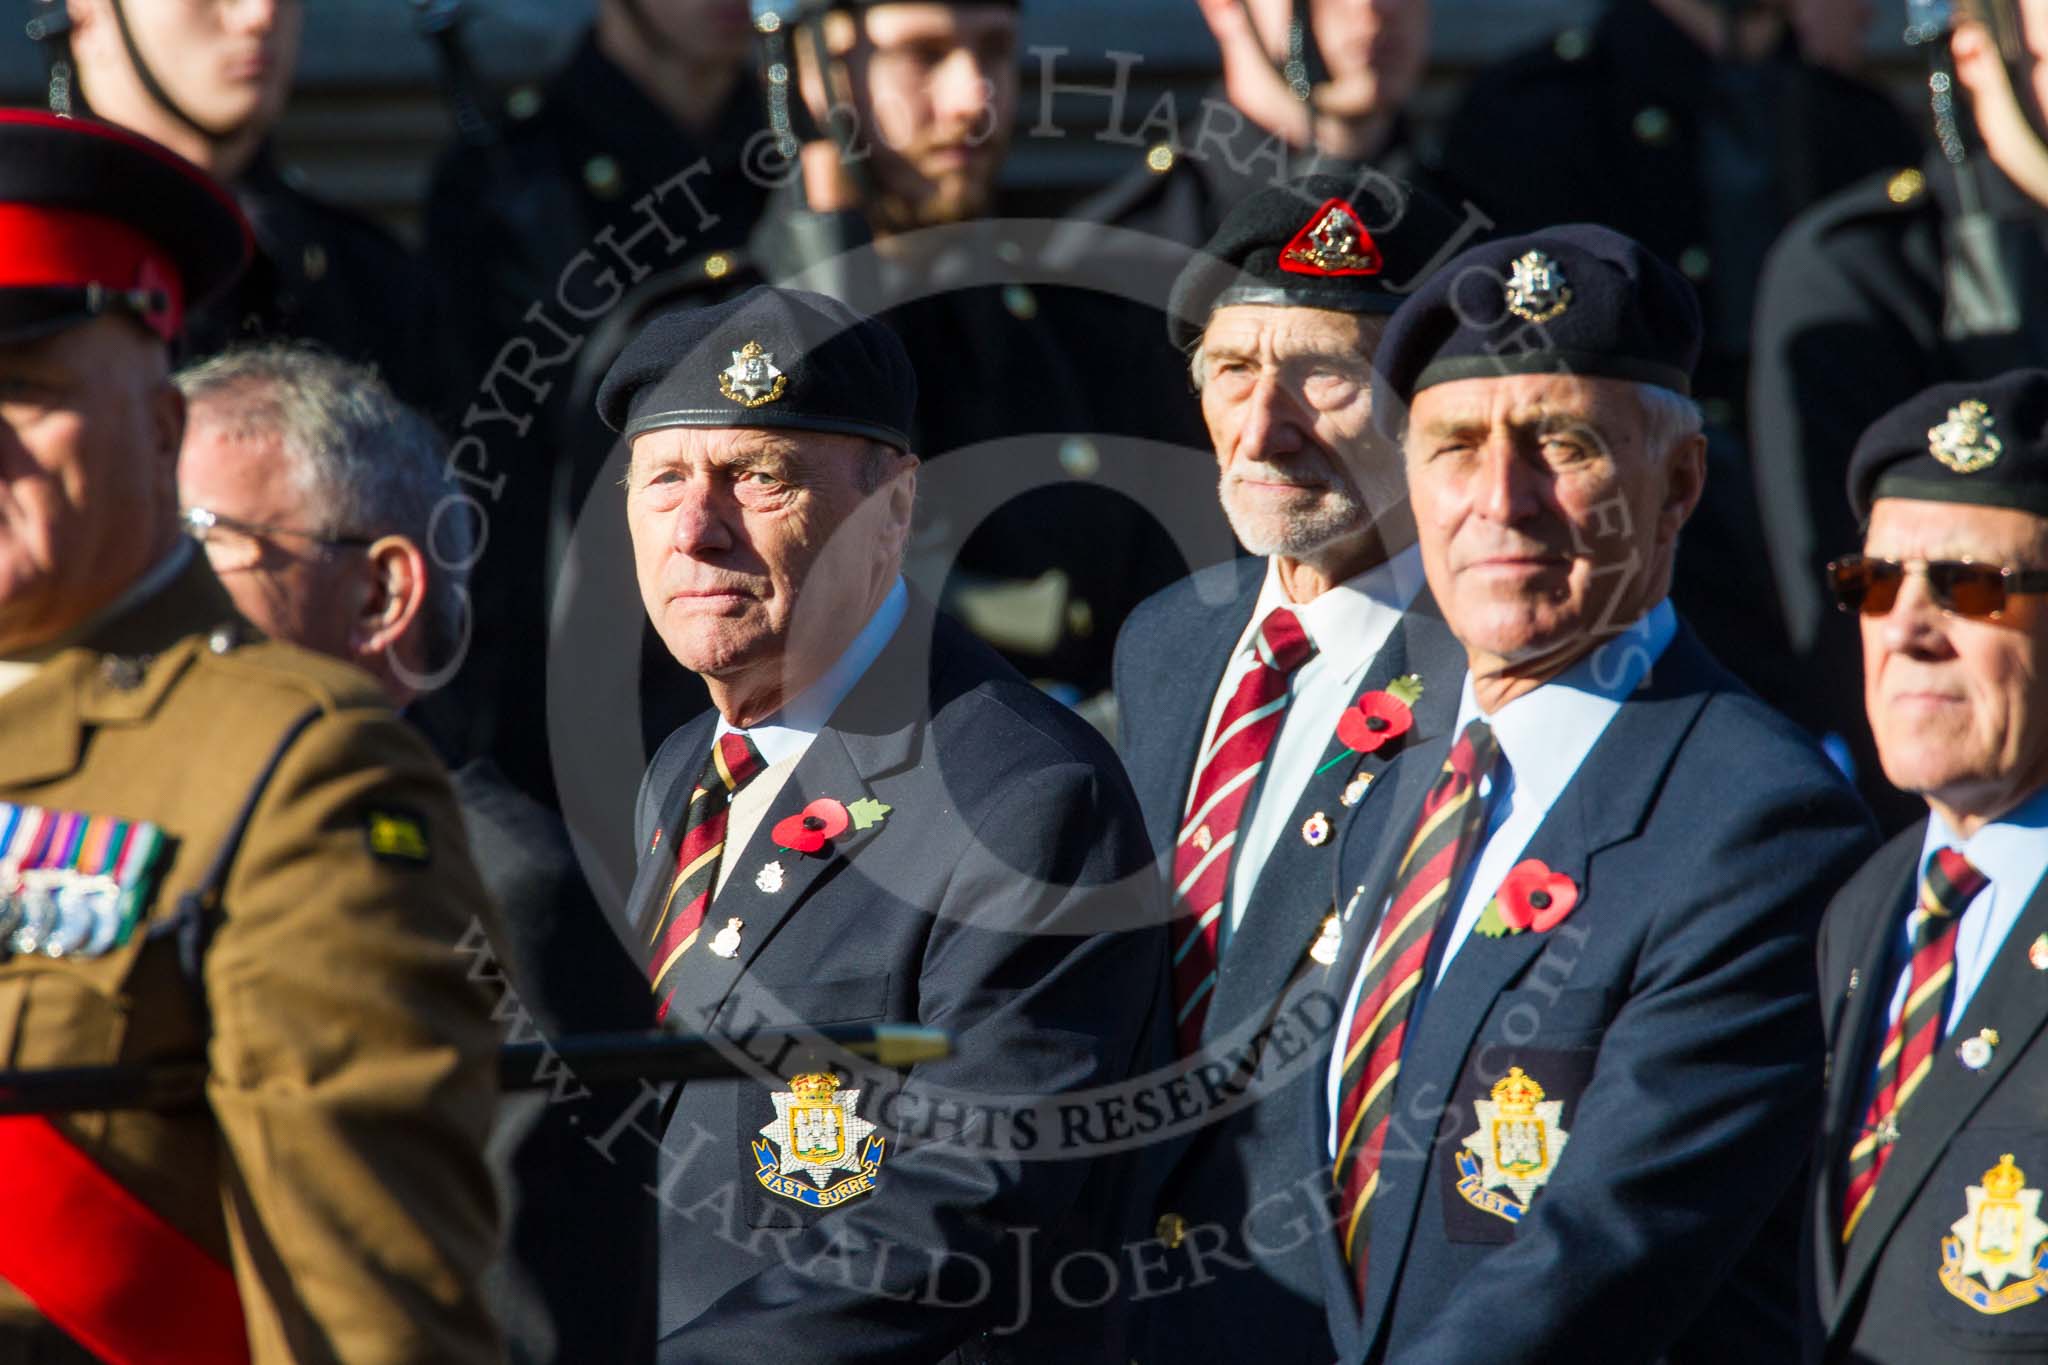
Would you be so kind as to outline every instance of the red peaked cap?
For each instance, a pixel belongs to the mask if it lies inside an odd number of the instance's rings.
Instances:
[[[57,116],[33,109],[0,109],[0,341],[31,341],[112,311],[127,311],[168,342],[180,335],[187,314],[228,288],[254,251],[250,229],[226,189],[177,154],[144,137],[98,120]]]

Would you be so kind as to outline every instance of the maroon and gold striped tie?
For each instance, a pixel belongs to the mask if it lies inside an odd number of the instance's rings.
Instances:
[[[1173,960],[1176,1029],[1182,1056],[1197,1049],[1216,979],[1220,922],[1244,813],[1266,757],[1284,721],[1292,675],[1316,650],[1293,612],[1279,607],[1264,617],[1253,640],[1258,664],[1239,681],[1198,764],[1174,858],[1174,913],[1180,924]]]
[[[664,987],[675,964],[696,941],[715,889],[731,801],[736,792],[767,765],[749,737],[730,731],[718,738],[692,796],[682,836],[678,842],[675,869],[661,908],[648,931],[649,952],[648,971],[652,989],[661,998],[656,1018],[665,1018],[674,991]]]
[[[1891,1021],[1877,1063],[1874,1092],[1857,1139],[1849,1151],[1841,1233],[1843,1243],[1849,1242],[1868,1206],[1898,1130],[1898,1118],[1931,1070],[1953,1000],[1955,943],[1960,915],[1987,884],[1987,879],[1954,848],[1941,848],[1928,857],[1919,894],[1920,922],[1914,927],[1906,998],[1897,1018]]]
[[[1438,925],[1449,906],[1452,893],[1481,840],[1485,810],[1477,788],[1493,768],[1499,751],[1488,726],[1476,718],[1460,733],[1428,795],[1396,875],[1393,892],[1365,966],[1356,1008],[1347,1034],[1336,1116],[1338,1140],[1331,1179],[1340,1196],[1337,1231],[1360,1303],[1364,1300],[1370,1236],[1369,1206],[1376,1191],[1408,1023]]]

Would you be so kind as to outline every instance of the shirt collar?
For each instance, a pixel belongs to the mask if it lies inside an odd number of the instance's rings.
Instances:
[[[1403,613],[1419,594],[1424,581],[1419,547],[1411,545],[1382,563],[1336,585],[1305,604],[1289,601],[1280,581],[1277,559],[1268,558],[1265,578],[1242,649],[1251,649],[1257,627],[1272,611],[1284,607],[1293,612],[1322,659],[1345,667],[1366,662],[1377,649],[1377,635],[1366,630],[1375,614],[1389,611]]]
[[[1570,780],[1623,701],[1636,690],[1676,635],[1675,611],[1666,598],[1635,623],[1560,674],[1484,717],[1509,764],[1517,788],[1546,809]],[[1469,670],[1463,683],[1455,735],[1481,714]]]
[[[749,737],[768,766],[801,754],[882,652],[906,616],[909,595],[900,575],[878,608],[832,666],[811,685],[768,718],[740,732],[720,716],[715,724],[713,740],[735,731]]]
[[[1916,881],[1929,856],[1942,847],[1959,847],[1969,862],[1994,885],[2030,895],[2048,872],[2048,788],[2043,789],[2003,816],[1983,826],[1969,840],[1961,840],[1938,813],[1931,812],[1918,866],[1915,871]]]

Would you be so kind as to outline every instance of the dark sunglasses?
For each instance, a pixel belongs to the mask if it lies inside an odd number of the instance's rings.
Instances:
[[[1908,571],[1916,567],[1924,572],[1932,598],[1941,609],[1965,618],[1995,619],[2001,616],[2013,594],[2048,592],[2048,570],[2018,569],[1999,565],[1958,561],[1898,561],[1857,555],[1829,562],[1827,577],[1839,610],[1880,616],[1891,612]]]

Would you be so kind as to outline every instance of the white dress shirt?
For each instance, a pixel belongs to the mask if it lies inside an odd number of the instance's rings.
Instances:
[[[1928,858],[1940,848],[1955,847],[1989,880],[1960,916],[1956,932],[1953,995],[1943,1032],[1952,1032],[1999,951],[2048,870],[2048,789],[2044,789],[1998,820],[1987,824],[1968,840],[1961,840],[1939,815],[1931,812],[1915,874],[1915,895]],[[1908,913],[1901,931],[1898,979],[1889,1009],[1888,1024],[1900,1015],[1908,987],[1904,965],[1910,960],[1912,936],[1923,916],[1917,908]]]
[[[1484,716],[1501,751],[1492,773],[1480,782],[1479,798],[1487,804],[1484,839],[1453,892],[1458,910],[1446,933],[1436,977],[1419,989],[1410,1014],[1411,1028],[1500,885],[1626,699],[1640,685],[1676,634],[1676,614],[1666,599],[1628,629],[1558,676]],[[1371,949],[1361,956],[1339,1024],[1327,1078],[1331,1127],[1328,1150],[1335,1156],[1335,1119],[1343,1073],[1343,1057]],[[1454,736],[1482,715],[1469,673],[1465,679]],[[1389,829],[1386,837],[1406,840],[1412,831]],[[1373,908],[1376,920],[1384,915],[1385,899]]]
[[[1244,677],[1260,665],[1254,644],[1258,627],[1272,611],[1285,606],[1293,612],[1317,650],[1290,679],[1290,698],[1280,731],[1268,753],[1255,804],[1241,821],[1223,915],[1218,925],[1218,952],[1225,950],[1277,841],[1288,836],[1291,816],[1319,763],[1326,758],[1340,714],[1356,699],[1363,676],[1423,586],[1419,548],[1410,546],[1387,561],[1336,586],[1306,603],[1290,603],[1281,585],[1277,563],[1269,558],[1263,587],[1214,695],[1198,754],[1206,755],[1230,700]],[[1195,785],[1190,771],[1188,796],[1191,802]]]
[[[767,766],[734,796],[727,819],[727,851],[744,849],[781,788],[819,732],[887,646],[907,612],[907,589],[900,576],[873,615],[830,668],[808,687],[772,715],[741,731],[719,716],[714,728],[713,744],[728,733],[740,733],[751,739]],[[722,890],[738,859],[721,857],[713,895]]]

